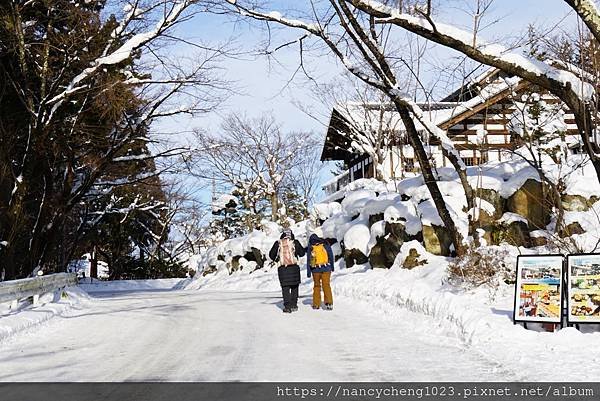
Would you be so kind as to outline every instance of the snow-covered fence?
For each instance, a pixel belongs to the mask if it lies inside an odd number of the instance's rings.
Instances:
[[[67,273],[59,273],[45,276],[2,282],[0,282],[0,303],[11,302],[15,304],[22,299],[33,297],[33,303],[36,304],[40,295],[58,290],[69,286],[78,285],[77,274]]]

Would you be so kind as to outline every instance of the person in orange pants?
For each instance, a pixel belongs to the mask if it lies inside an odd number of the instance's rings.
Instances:
[[[321,305],[321,289],[323,290],[325,307],[327,309],[332,309],[333,303],[333,299],[332,292],[330,284],[331,272],[324,272],[320,273],[314,273],[312,274],[314,282],[313,293],[313,308],[316,309]]]
[[[323,290],[324,296],[324,309],[329,310],[333,310],[333,297],[330,283],[331,273],[334,269],[334,261],[333,252],[328,242],[315,234],[312,234],[309,239],[309,243],[307,249],[307,274],[310,278],[312,274],[314,284],[312,305],[313,309],[319,309],[321,306],[321,289]]]

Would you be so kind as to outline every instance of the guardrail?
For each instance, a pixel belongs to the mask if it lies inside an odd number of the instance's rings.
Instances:
[[[33,304],[36,305],[40,295],[62,289],[68,286],[77,285],[78,281],[76,274],[70,273],[59,273],[49,275],[10,281],[0,282],[0,303],[12,302],[11,308],[16,306],[18,301],[29,297],[33,297]]]

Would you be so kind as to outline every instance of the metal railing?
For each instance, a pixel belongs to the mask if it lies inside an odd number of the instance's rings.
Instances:
[[[10,281],[0,282],[0,303],[10,302],[16,307],[18,301],[26,298],[33,297],[33,304],[36,305],[40,295],[62,289],[68,286],[73,286],[78,284],[78,280],[76,274],[68,273],[58,273],[49,275]]]

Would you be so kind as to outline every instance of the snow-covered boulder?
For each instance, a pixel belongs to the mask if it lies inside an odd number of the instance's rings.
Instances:
[[[375,193],[376,192],[369,190],[362,189],[354,191],[348,193],[342,202],[341,205],[344,210],[349,216],[353,216],[358,215],[362,212],[367,203],[368,203],[377,197]]]
[[[325,203],[321,203],[314,205],[313,211],[312,213],[313,217],[321,221],[324,221],[330,218],[334,215],[340,213],[342,210],[342,205],[337,202],[329,202]]]
[[[355,249],[361,251],[365,255],[367,255],[369,250],[370,230],[368,226],[364,224],[355,224],[348,230],[344,236],[344,244],[347,249]]]
[[[501,217],[506,208],[506,199],[502,197],[498,191],[494,189],[478,188],[476,191],[477,197],[485,201],[493,207],[494,213],[493,215],[496,219]]]
[[[574,235],[580,235],[585,233],[585,230],[584,230],[579,222],[575,221],[570,223],[563,228],[559,232],[560,237],[563,238],[570,237]]]
[[[550,216],[545,203],[545,198],[542,184],[538,181],[534,179],[528,179],[508,198],[507,205],[507,211],[523,216],[527,220],[528,224],[531,229],[540,229],[546,227],[550,220]]]
[[[430,253],[441,256],[449,256],[451,253],[451,248],[452,240],[447,230],[443,226],[432,224],[423,226],[423,244],[426,250]]]
[[[412,269],[419,266],[425,266],[428,262],[427,255],[431,256],[419,241],[411,241],[410,242],[404,243],[400,249],[396,258],[394,265],[400,267],[404,269]]]
[[[600,199],[596,195],[589,198],[587,198],[581,195],[576,195],[564,194],[561,199],[562,206],[566,211],[579,212],[583,212],[589,210],[592,205]]]
[[[422,230],[422,223],[420,218],[417,214],[416,206],[412,202],[406,201],[401,201],[387,208],[384,213],[384,220],[392,226],[398,223],[401,223],[403,231],[409,236],[417,236]]]
[[[551,237],[552,239],[552,235],[549,231],[545,230],[535,230],[530,232],[531,245],[534,247],[545,246],[549,244]]]
[[[344,257],[347,267],[351,267],[357,264],[363,264],[368,262],[367,256],[369,252],[369,243],[371,235],[369,227],[365,224],[355,224],[344,234]]]
[[[389,236],[387,237],[380,237],[378,238],[369,255],[369,262],[372,268],[384,268],[388,269],[392,267],[402,244],[402,240],[398,240],[394,237]]]
[[[504,243],[519,247],[527,247],[531,246],[531,242],[530,231],[528,225],[528,220],[517,213],[505,212],[495,225],[491,234],[492,238],[492,245]]]
[[[372,268],[391,268],[394,264],[396,258],[404,242],[410,238],[406,232],[404,225],[401,223],[391,223],[383,221],[378,223],[384,228],[376,230],[378,231],[384,231],[373,239],[373,227],[371,228],[372,234],[371,242],[374,243],[370,250],[369,257],[369,261]]]

